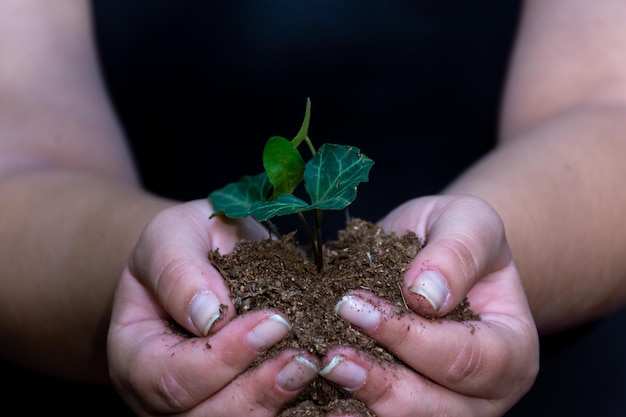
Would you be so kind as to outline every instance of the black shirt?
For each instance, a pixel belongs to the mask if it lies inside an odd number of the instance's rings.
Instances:
[[[293,138],[301,125],[307,96],[312,100],[311,138],[318,148],[324,141],[357,146],[375,162],[369,182],[360,186],[357,198],[349,208],[350,215],[375,221],[395,206],[413,197],[437,192],[466,167],[490,149],[494,144],[501,90],[516,29],[519,1],[385,1],[363,0],[341,1],[223,1],[163,0],[157,1],[95,0],[96,31],[105,75],[115,104],[129,136],[146,187],[162,195],[185,200],[205,197],[213,190],[238,179],[242,175],[262,172],[261,150],[268,137],[278,135]],[[325,224],[328,230],[342,226],[345,214],[327,213]]]

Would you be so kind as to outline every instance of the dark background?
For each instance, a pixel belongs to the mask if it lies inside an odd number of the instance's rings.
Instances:
[[[293,138],[301,125],[307,96],[313,101],[310,137],[318,148],[324,141],[357,146],[375,161],[369,182],[359,187],[358,197],[350,207],[350,215],[376,221],[396,205],[412,197],[437,192],[455,176],[493,146],[501,84],[516,23],[517,1],[289,1],[107,1],[95,1],[98,33],[104,68],[112,94],[131,141],[146,187],[161,194],[185,200],[205,197],[212,191],[247,174],[261,173],[261,150],[268,137],[278,135]],[[345,213],[327,212],[326,233],[330,238],[344,223]]]
[[[471,1],[463,0],[415,1],[331,0],[307,1],[93,0],[96,31],[103,69],[113,101],[128,135],[145,186],[156,193],[183,200],[205,198],[213,190],[244,175],[261,173],[261,151],[266,139],[277,134],[291,139],[300,128],[307,96],[313,101],[310,136],[317,147],[327,142],[355,145],[376,162],[368,182],[360,186],[356,201],[349,208],[350,215],[375,221],[401,202],[416,196],[436,193],[452,179],[493,147],[497,126],[499,100],[518,15],[519,1]],[[620,353],[626,351],[626,342],[619,332],[626,327],[626,314],[622,312],[598,322],[542,339],[542,369],[535,387],[507,416],[624,416],[626,409],[619,371],[626,367]],[[5,395],[27,413],[60,412],[69,417],[97,411],[119,416],[130,414],[111,388],[86,386],[59,381],[6,365],[4,373],[12,383]],[[325,213],[325,234],[330,238],[344,224],[345,212]],[[278,222],[284,230],[299,226],[286,217]],[[24,402],[16,398],[36,398]]]

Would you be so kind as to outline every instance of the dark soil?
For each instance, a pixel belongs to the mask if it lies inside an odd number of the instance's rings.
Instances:
[[[325,265],[320,273],[314,261],[295,240],[293,233],[277,239],[238,243],[233,251],[225,256],[216,251],[209,254],[210,260],[221,272],[230,287],[233,300],[238,314],[265,308],[274,308],[287,315],[293,327],[291,334],[257,360],[261,361],[288,347],[307,350],[320,357],[326,354],[330,347],[341,345],[358,347],[381,361],[400,361],[394,355],[334,313],[335,305],[345,293],[353,289],[364,289],[395,303],[399,314],[408,311],[401,292],[403,272],[424,244],[413,232],[402,236],[384,233],[383,229],[372,223],[358,219],[351,219],[337,235],[338,239],[325,244]],[[347,392],[318,377],[302,394],[285,407],[279,417],[323,417],[329,414],[351,413],[370,417],[375,415]],[[460,321],[481,319],[468,308],[470,304],[466,301],[445,318]]]

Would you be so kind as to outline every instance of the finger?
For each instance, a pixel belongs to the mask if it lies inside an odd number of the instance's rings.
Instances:
[[[503,222],[494,210],[484,201],[473,197],[439,196],[435,198],[421,198],[402,205],[380,222],[385,230],[403,234],[410,230],[427,240],[422,250],[418,253],[406,272],[404,278],[405,284],[409,291],[406,295],[407,304],[422,315],[432,317],[445,315],[459,305],[469,291],[481,277],[512,262],[512,257],[505,236]]]
[[[244,239],[251,240],[267,237],[268,233],[261,225],[251,219],[226,220],[220,217],[208,219],[212,213],[209,203],[203,199],[179,205],[159,213],[145,228],[129,262],[131,272],[148,287],[171,317],[177,322],[195,335],[206,335],[211,331],[215,331],[236,314],[229,291],[220,274],[211,264],[208,258],[208,251],[218,250],[222,253],[228,253],[232,250],[237,241]]]
[[[531,320],[505,314],[488,314],[481,321],[463,322],[448,320],[431,320],[409,312],[399,313],[393,304],[362,291],[355,291],[342,299],[338,304],[336,310],[340,316],[346,319],[385,346],[400,359],[414,370],[448,389],[465,395],[489,398],[519,397],[531,387],[538,370],[538,346],[536,330]]]
[[[364,402],[377,417],[421,417],[442,416],[475,417],[498,416],[504,412],[504,406],[493,402],[471,397],[467,397],[451,391],[437,384],[401,365],[378,362],[361,352],[357,352],[353,349],[344,347],[331,350],[328,357],[322,362],[324,366],[320,372],[323,377],[349,391],[356,398]]]
[[[242,375],[215,395],[199,406],[196,411],[198,416],[204,416],[208,415],[230,417],[236,416],[273,417],[284,407],[286,403],[295,398],[317,377],[319,370],[319,360],[306,352],[299,352],[290,349],[282,352],[275,358],[269,359]],[[229,410],[225,413],[220,413],[219,410]]]
[[[208,337],[195,338],[178,331],[162,318],[162,310],[141,284],[127,276],[120,281],[108,338],[108,353],[112,379],[121,393],[125,393],[134,409],[149,409],[164,413],[174,413],[190,409],[225,387],[241,373],[245,371],[261,352],[265,351],[289,333],[290,325],[282,315],[269,311],[254,312],[234,319],[218,332]]]

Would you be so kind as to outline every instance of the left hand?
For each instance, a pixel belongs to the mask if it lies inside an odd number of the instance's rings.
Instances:
[[[401,235],[412,229],[419,237],[427,238],[427,243],[414,259],[404,277],[404,295],[407,303],[415,313],[396,315],[390,303],[361,290],[353,291],[338,304],[338,314],[382,344],[404,362],[405,366],[379,363],[353,348],[342,347],[331,350],[326,357],[322,374],[329,380],[349,390],[379,417],[424,416],[501,416],[530,389],[538,372],[539,356],[538,335],[505,234],[502,220],[491,206],[479,199],[465,196],[434,196],[414,199],[395,209],[379,223],[387,231]],[[472,310],[481,316],[481,321],[461,322],[426,317],[444,316],[468,296]]]
[[[213,212],[207,200],[197,200],[171,207],[157,214],[146,226],[129,258],[116,291],[109,330],[108,347],[109,370],[112,382],[123,399],[138,416],[151,417],[171,415],[191,417],[201,416],[224,417],[241,416],[274,417],[285,404],[294,399],[317,376],[320,361],[308,352],[287,349],[253,369],[249,368],[256,358],[289,333],[291,327],[286,316],[276,310],[260,310],[237,316],[228,288],[221,275],[210,263],[207,253],[218,248],[223,254],[230,252],[238,241],[267,238],[269,232],[261,225],[250,218],[232,220],[220,218],[208,221]]]

